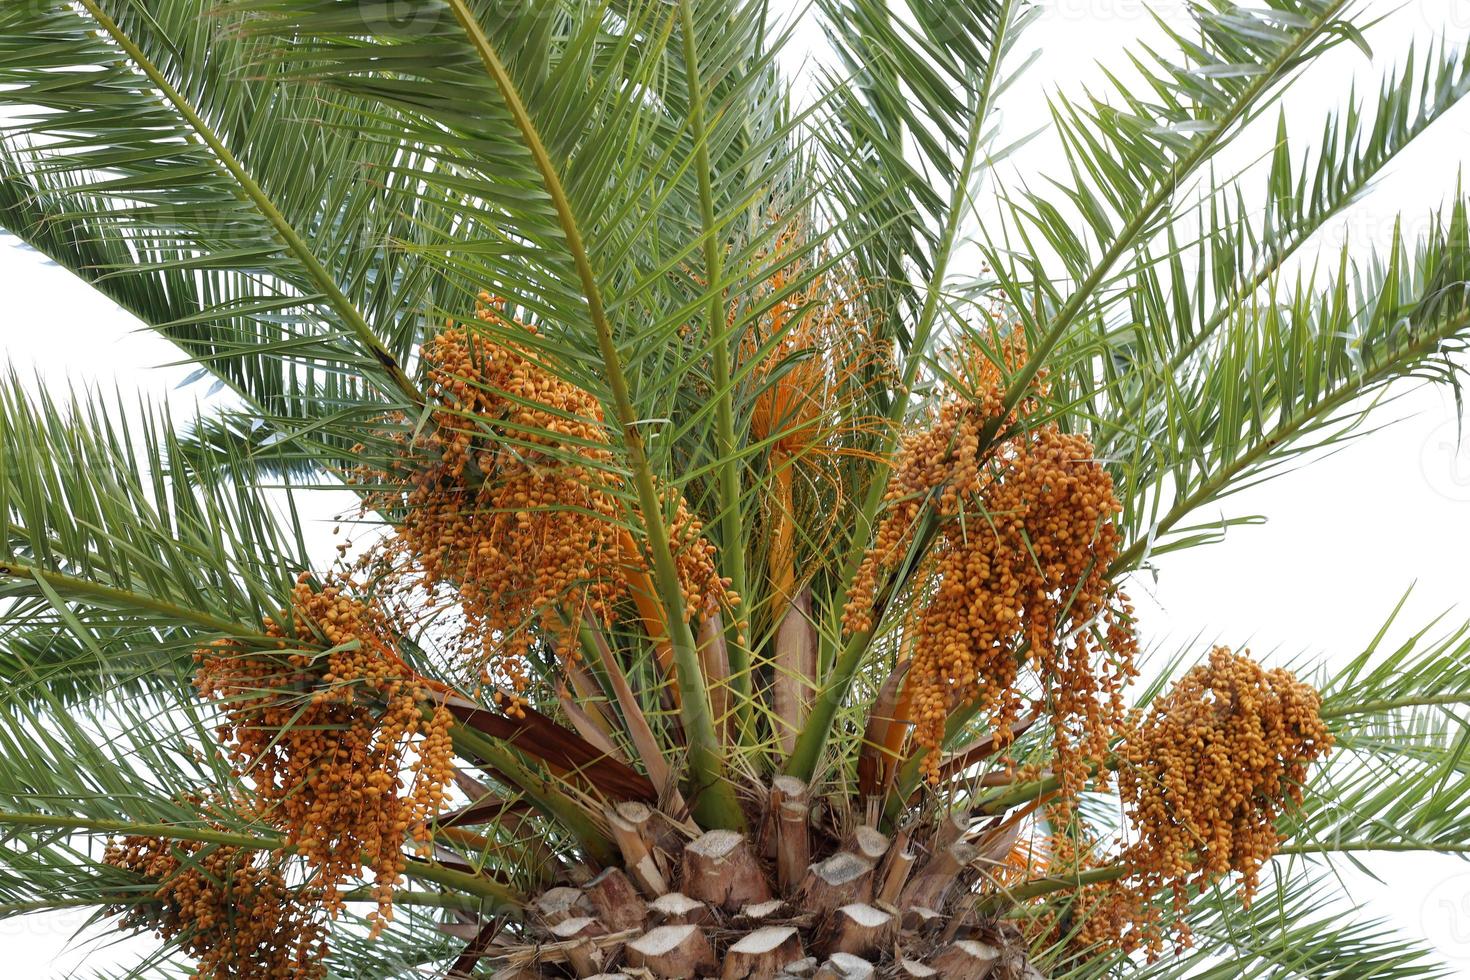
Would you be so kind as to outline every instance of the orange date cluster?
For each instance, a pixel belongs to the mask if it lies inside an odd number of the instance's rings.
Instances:
[[[928,751],[923,760],[930,779],[938,778],[939,748],[949,718],[959,704],[976,704],[989,715],[992,729],[1007,736],[1024,703],[1019,674],[1027,663],[1038,672],[1053,725],[1057,773],[1069,794],[1083,787],[1124,715],[1122,691],[1133,675],[1137,648],[1129,607],[1107,576],[1121,539],[1114,520],[1120,509],[1108,472],[1095,460],[1087,437],[1064,432],[1053,422],[1023,428],[1017,411],[1006,412],[1003,367],[1023,363],[1026,351],[1019,338],[999,341],[1000,361],[971,358],[974,391],[949,398],[932,425],[903,441],[885,499],[887,507],[846,608],[844,622],[850,632],[874,629],[873,612],[882,577],[899,567],[920,532],[934,537],[908,595],[912,659],[907,681],[912,699],[915,743]]]
[[[381,615],[333,584],[317,591],[303,579],[295,586],[290,625],[269,624],[267,632],[287,642],[319,637],[329,648],[285,652],[278,657],[242,653],[229,644],[201,650],[195,683],[202,696],[217,703],[224,719],[218,733],[240,775],[252,781],[261,814],[285,832],[285,839],[317,874],[324,908],[334,916],[341,907],[340,886],[366,866],[374,873],[373,892],[379,908],[369,915],[375,932],[391,919],[393,889],[406,867],[405,843],[428,843],[427,821],[440,811],[453,773],[450,712],[442,705],[428,707],[426,691],[391,646],[391,634]]]
[[[109,844],[103,862],[158,884],[149,901],[108,911],[122,915],[125,927],[150,930],[164,940],[176,940],[197,960],[199,980],[318,980],[326,975],[326,932],[317,909],[289,887],[280,870],[270,864],[270,854],[227,846],[131,835]]]

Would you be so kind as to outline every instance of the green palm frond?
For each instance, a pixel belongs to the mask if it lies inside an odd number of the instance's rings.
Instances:
[[[1027,67],[1013,56],[1026,28],[1041,14],[1041,7],[1017,0],[977,3],[963,7],[927,1],[894,5],[866,0],[825,0],[821,6],[826,30],[839,62],[827,71],[823,86],[834,125],[819,129],[824,174],[830,182],[831,219],[853,241],[858,275],[878,288],[881,327],[912,354],[903,383],[911,386],[937,318],[950,263],[965,224],[972,219],[981,177],[1004,160],[1008,147],[999,146],[996,108],[1004,92]]]
[[[311,566],[283,495],[272,496],[237,473],[225,474],[183,461],[169,419],[144,407],[140,424],[127,425],[127,405],[97,397],[79,397],[63,408],[44,395],[32,399],[13,374],[0,382],[0,562],[4,570],[3,595],[15,600],[34,600],[21,607],[59,627],[70,626],[85,646],[96,646],[84,622],[94,612],[104,629],[131,628],[185,628],[218,635],[257,634],[264,619],[285,609],[293,577]],[[139,457],[153,461],[148,471],[138,471]],[[9,623],[35,620],[12,612]]]
[[[85,616],[84,638],[46,601],[32,601],[31,611],[17,603],[7,610],[7,623],[0,633],[0,674],[15,698],[32,698],[42,691],[64,703],[79,703],[107,696],[131,696],[166,686],[182,697],[191,687],[191,677],[179,668],[190,661],[198,642],[187,631],[138,623],[126,615],[110,619],[99,611],[89,611]]]
[[[1147,408],[1117,430],[1135,429],[1112,443],[1134,542],[1118,563],[1126,568],[1146,556],[1214,537],[1231,522],[1190,526],[1185,522],[1226,495],[1248,487],[1309,451],[1332,448],[1367,425],[1373,403],[1363,401],[1404,377],[1440,381],[1459,389],[1456,361],[1470,317],[1470,231],[1465,202],[1458,201],[1447,218],[1432,215],[1423,240],[1407,243],[1398,228],[1382,253],[1358,259],[1344,246],[1332,272],[1318,279],[1309,274],[1260,295],[1223,324],[1208,359],[1182,368],[1152,389]]]
[[[1290,262],[1365,196],[1398,156],[1470,94],[1470,68],[1461,49],[1445,45],[1418,58],[1411,49],[1402,67],[1390,71],[1374,98],[1350,96],[1346,108],[1329,118],[1310,142],[1293,136],[1281,115],[1260,201],[1248,200],[1242,182],[1254,179],[1255,167],[1231,181],[1211,181],[1195,210],[1180,209],[1180,220],[1202,225],[1197,235],[1167,228],[1162,248],[1146,250],[1137,261],[1133,284],[1117,305],[1125,322],[1099,322],[1105,329],[1090,341],[1107,350],[1107,356],[1077,364],[1079,373],[1098,367],[1102,377],[1083,377],[1076,385],[1082,393],[1108,396],[1108,407],[1098,414],[1110,418],[1112,406],[1129,415],[1148,403],[1155,388],[1149,379],[1177,372],[1205,358],[1218,347],[1220,330],[1283,276]],[[1110,434],[1105,429],[1099,439],[1105,447]]]
[[[1379,978],[1431,978],[1450,975],[1435,962],[1435,952],[1424,943],[1405,938],[1392,924],[1347,907],[1333,889],[1304,876],[1280,881],[1270,894],[1260,896],[1247,912],[1233,906],[1229,896],[1205,895],[1191,918],[1200,950],[1173,962],[1167,961],[1137,969],[1137,976],[1150,978],[1191,977],[1200,980],[1223,980],[1227,977],[1265,978],[1286,975],[1341,980]]]
[[[1136,250],[1169,227],[1178,195],[1246,126],[1279,100],[1288,82],[1320,55],[1358,32],[1345,18],[1352,5],[1346,0],[1273,0],[1257,9],[1226,3],[1191,3],[1189,9],[1197,35],[1163,28],[1176,52],[1167,48],[1134,56],[1131,67],[1143,75],[1143,84],[1129,87],[1110,74],[1109,92],[1074,102],[1060,97],[1053,106],[1054,125],[1063,142],[1070,174],[1059,183],[1055,201],[1027,188],[1006,195],[1006,231],[985,248],[998,288],[1032,339],[1030,358],[1013,382],[1008,400],[1014,404],[1054,349],[1113,300],[1112,287],[1127,280]],[[1054,261],[1066,275],[1049,274]]]
[[[423,277],[363,260],[408,230],[404,191],[389,176],[362,181],[362,174],[387,170],[385,158],[363,159],[364,143],[331,138],[341,117],[302,86],[245,78],[251,47],[231,40],[229,25],[186,4],[163,5],[145,15],[133,4],[95,4],[82,8],[46,3],[7,7],[0,25],[0,71],[17,114],[6,121],[4,170],[9,226],[89,279],[267,412],[312,416],[319,400],[360,409],[363,399],[402,400],[414,391],[401,363],[418,337],[398,320],[414,328],[425,300],[400,288],[424,288]],[[368,315],[396,325],[390,332],[367,326]]]

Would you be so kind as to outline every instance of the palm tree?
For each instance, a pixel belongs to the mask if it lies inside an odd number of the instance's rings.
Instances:
[[[1214,542],[1247,518],[1217,517],[1223,498],[1366,430],[1404,379],[1453,384],[1470,321],[1470,215],[1461,199],[1423,231],[1304,269],[1300,257],[1397,155],[1470,93],[1470,63],[1449,44],[1418,54],[1303,140],[1282,122],[1265,164],[1222,179],[1223,156],[1328,49],[1361,39],[1350,0],[1191,3],[1192,26],[1135,55],[1126,84],[1052,106],[1060,156],[1045,185],[1001,170],[1015,134],[995,124],[1035,7],[1021,0],[820,0],[817,12],[836,58],[798,103],[777,63],[791,36],[759,1],[732,0],[25,0],[0,7],[0,223],[165,337],[230,397],[229,407],[177,425],[163,412],[84,393],[57,401],[0,380],[1,914],[79,907],[163,941],[129,976],[814,976],[1439,976],[1428,949],[1345,910],[1330,869],[1367,852],[1470,853],[1463,709],[1470,696],[1470,632],[1367,648],[1338,671],[1263,669],[1242,652],[1188,650],[1138,684],[1139,623],[1121,589],[1159,555]],[[312,553],[302,508],[347,486],[361,502],[336,553]]]

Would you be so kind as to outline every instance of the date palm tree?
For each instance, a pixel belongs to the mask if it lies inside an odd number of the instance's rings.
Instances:
[[[1213,543],[1244,522],[1225,498],[1368,430],[1403,382],[1458,384],[1457,356],[1470,332],[1470,222],[1463,199],[1404,233],[1307,263],[1320,237],[1407,146],[1470,95],[1470,64],[1453,44],[1405,54],[1380,87],[1298,133],[1281,121],[1261,163],[1228,172],[1289,87],[1339,44],[1366,44],[1351,0],[1192,1],[1188,30],[1167,27],[1100,91],[1052,102],[1053,169],[1018,177],[1003,166],[1020,134],[997,124],[1038,10],[1022,0],[821,0],[814,8],[834,55],[799,100],[780,67],[792,30],[761,1],[688,0],[14,0],[0,10],[0,224],[176,345],[226,403],[188,421],[88,393],[52,397],[0,380],[0,829],[0,914],[92,908],[99,923],[158,933],[160,947],[126,976],[289,977],[1440,976],[1429,949],[1355,914],[1332,871],[1374,851],[1465,854],[1470,633],[1418,634],[1396,650],[1373,638],[1337,672],[1266,670],[1235,650],[1187,650],[1137,683],[1140,620],[1121,591],[1162,554]],[[353,493],[341,546],[321,554],[311,520]]]

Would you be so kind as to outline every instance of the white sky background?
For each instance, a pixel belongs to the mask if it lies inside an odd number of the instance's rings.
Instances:
[[[1458,446],[1455,407],[1448,393],[1417,390],[1387,410],[1403,421],[1332,456],[1226,501],[1227,514],[1266,514],[1268,525],[1236,529],[1224,543],[1163,558],[1157,581],[1132,585],[1146,639],[1171,650],[1199,635],[1198,653],[1212,640],[1251,645],[1256,653],[1343,659],[1361,651],[1406,588],[1415,589],[1391,638],[1405,636],[1448,610],[1445,627],[1470,617],[1470,446]],[[0,340],[6,360],[27,378],[35,371],[49,388],[82,382],[168,400],[182,418],[207,396],[208,382],[177,390],[190,368],[166,367],[179,353],[87,287],[5,236],[0,236]],[[1046,122],[1044,98],[1048,91],[1078,92],[1080,83],[1098,80],[1096,60],[1117,67],[1122,46],[1152,28],[1143,0],[1042,0],[1046,11],[1016,55],[1036,46],[1041,57],[1002,105],[1010,133],[1026,133]],[[1417,39],[1421,48],[1442,33],[1458,44],[1470,40],[1470,0],[1369,0],[1368,9],[1389,19],[1370,33],[1374,58],[1346,44],[1290,91],[1286,102],[1298,150],[1317,131],[1324,112],[1343,103],[1352,82],[1368,93]],[[1470,866],[1453,859],[1397,856],[1372,864],[1382,883],[1354,874],[1343,879],[1354,897],[1407,932],[1427,937],[1462,975],[1470,978]],[[1347,240],[1357,248],[1386,244],[1401,210],[1409,233],[1423,227],[1425,214],[1454,196],[1459,171],[1470,159],[1470,106],[1463,106],[1423,138],[1325,240],[1335,246]],[[11,976],[65,976],[82,958],[71,936],[85,915],[58,913],[0,922],[0,955]],[[1006,164],[1026,174],[1059,173],[1054,144],[1039,138]],[[147,941],[110,946],[113,937],[88,946],[90,967],[131,961]],[[326,555],[329,524],[341,501],[333,499],[321,506],[317,525]],[[1176,21],[1184,8],[1177,0],[1156,0],[1153,9]],[[1271,132],[1257,131],[1251,154],[1267,151]],[[821,44],[815,30],[800,34],[804,44]]]

